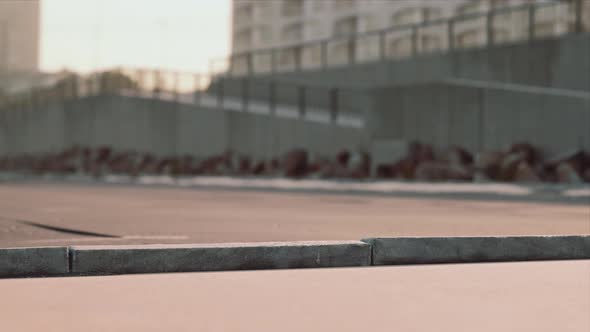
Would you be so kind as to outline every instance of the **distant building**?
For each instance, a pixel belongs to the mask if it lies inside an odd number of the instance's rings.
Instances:
[[[0,73],[15,72],[33,73],[39,70],[40,19],[40,1],[32,0],[0,0]]]
[[[382,29],[398,25],[417,24],[422,22],[479,12],[487,12],[491,9],[533,2],[547,2],[551,0],[306,0],[233,0],[232,53],[239,53],[253,50],[299,44],[309,41]],[[525,9],[520,14],[499,16],[494,26],[494,33],[500,42],[520,39],[527,35],[527,13]],[[483,43],[487,37],[487,27],[483,18],[458,23],[455,27],[455,42],[457,47],[466,47]],[[434,50],[446,48],[446,30],[439,26],[434,26],[420,31],[418,46],[420,50]],[[410,31],[390,34],[387,40],[388,53],[403,56],[412,51],[412,37]],[[559,30],[567,29],[568,22],[556,22],[559,13],[550,12],[546,13],[541,12],[535,22],[538,33],[543,34],[559,33]],[[345,42],[331,44],[329,50],[331,62],[349,56],[350,45]],[[376,40],[365,39],[357,42],[367,44],[355,46],[356,57],[367,57],[374,56]],[[306,50],[302,57],[303,63],[319,63],[320,52],[317,48]],[[278,57],[278,65],[291,62],[293,54],[287,53]],[[261,58],[253,60],[261,63],[254,66],[262,66],[268,59]]]

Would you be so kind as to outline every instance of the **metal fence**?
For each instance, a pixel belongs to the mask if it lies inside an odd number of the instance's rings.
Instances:
[[[489,12],[457,16],[447,19],[428,21],[418,24],[411,24],[391,27],[386,29],[366,32],[354,35],[342,36],[272,48],[260,49],[234,54],[229,57],[212,61],[212,73],[221,73],[217,68],[227,68],[226,76],[239,76],[317,69],[367,62],[410,57],[441,52],[451,52],[457,49],[465,49],[477,47],[487,47],[500,44],[555,37],[568,33],[579,33],[590,31],[590,0],[573,0],[569,2],[549,3],[537,3],[496,9]]]
[[[359,127],[363,126],[366,107],[364,90],[316,84],[269,80],[226,80],[220,76],[212,80],[209,75],[142,69],[116,69],[82,76],[74,74],[61,80],[52,86],[32,89],[28,91],[0,97],[0,117],[12,112],[22,115],[51,105],[88,97],[113,94],[143,98],[148,98],[221,109],[225,110],[266,114],[290,118],[297,118],[314,122],[331,123],[346,126]]]

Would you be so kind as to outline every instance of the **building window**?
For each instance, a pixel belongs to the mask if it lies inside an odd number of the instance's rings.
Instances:
[[[412,53],[412,47],[413,41],[411,36],[407,37],[403,37],[396,39],[391,42],[389,52],[389,56],[395,57],[408,56]]]
[[[313,3],[313,8],[314,12],[317,11],[323,11],[326,7],[326,0],[315,0]]]
[[[348,10],[354,8],[356,4],[356,1],[354,0],[334,0],[333,4],[333,8],[338,11]]]
[[[441,8],[435,8],[429,7],[431,8],[424,8],[423,11],[423,20],[426,21],[431,21],[440,19],[443,17],[443,13]]]
[[[477,30],[470,30],[462,33],[457,36],[457,46],[463,48],[476,46],[482,43],[482,38],[481,33]]]
[[[440,8],[424,7],[415,7],[413,8],[409,8],[403,9],[394,14],[391,21],[393,25],[397,25],[416,24],[426,21],[434,20],[438,19],[442,17],[442,11]]]
[[[536,37],[543,37],[554,36],[558,34],[556,29],[557,25],[553,22],[547,22],[543,23],[537,23],[534,28]]]
[[[236,25],[246,24],[252,21],[253,19],[253,9],[252,4],[245,4],[238,7],[237,7],[235,11],[234,20]]]
[[[461,5],[457,8],[457,14],[460,15],[467,15],[476,13],[481,12],[481,5],[480,1],[471,1],[471,2]]]
[[[299,41],[303,39],[303,27],[302,23],[296,23],[284,27],[282,31],[282,39],[287,42],[292,42]]]
[[[401,25],[421,23],[422,19],[420,9],[421,8],[408,8],[400,10],[393,15],[391,20],[393,25]]]
[[[492,9],[496,9],[508,6],[510,4],[508,0],[492,0],[490,4]]]
[[[273,38],[272,31],[270,27],[266,26],[263,26],[258,28],[258,42],[265,45],[271,42]]]
[[[303,7],[304,1],[302,0],[284,0],[282,4],[282,15],[285,17],[302,16],[303,12]]]
[[[423,35],[421,38],[421,42],[422,50],[426,52],[431,52],[441,50],[443,46],[442,45],[441,37],[429,35]]]
[[[345,36],[352,35],[357,33],[358,20],[357,17],[348,17],[336,21],[334,25],[334,29],[333,31],[335,36]]]
[[[261,20],[261,21],[265,21],[270,20],[273,15],[273,7],[274,3],[269,1],[260,1],[255,3],[256,5],[257,18]]]
[[[252,30],[248,28],[238,32],[234,35],[234,46],[236,50],[243,50],[248,49],[252,47]]]
[[[511,40],[510,35],[510,31],[506,29],[500,28],[494,28],[493,34],[494,42],[497,43],[505,43],[510,41]]]

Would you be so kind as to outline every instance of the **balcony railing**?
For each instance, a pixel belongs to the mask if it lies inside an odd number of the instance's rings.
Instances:
[[[240,76],[310,69],[324,69],[328,67],[350,65],[357,63],[402,58],[438,52],[453,52],[454,50],[475,47],[487,47],[504,43],[519,42],[559,36],[568,33],[578,33],[590,31],[590,0],[574,0],[570,2],[548,3],[538,3],[493,9],[488,12],[465,15],[413,24],[394,26],[386,29],[293,44],[279,47],[255,50],[233,54],[226,59],[215,61],[226,63],[227,70],[219,74],[231,76]]]

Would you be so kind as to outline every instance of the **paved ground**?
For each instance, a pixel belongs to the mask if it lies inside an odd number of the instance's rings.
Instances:
[[[451,331],[590,332],[590,261],[548,262],[414,266],[369,268],[200,273],[98,277],[0,280],[2,329],[8,331],[270,331]]]
[[[499,200],[488,201],[424,198],[408,198],[351,194],[320,194],[227,190],[212,190],[193,188],[152,187],[132,185],[48,184],[30,183],[0,184],[0,247],[71,244],[124,243],[197,243],[308,240],[346,240],[377,236],[513,235],[540,234],[590,234],[590,205],[576,204]]]

